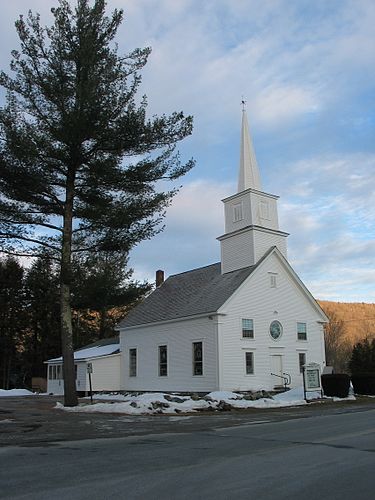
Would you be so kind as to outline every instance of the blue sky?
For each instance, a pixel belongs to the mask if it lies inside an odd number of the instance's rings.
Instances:
[[[180,182],[183,186],[167,213],[164,232],[149,241],[141,243],[132,253],[131,262],[137,278],[153,279],[155,270],[162,268],[168,275],[219,261],[219,244],[215,238],[223,233],[223,208],[220,200],[236,191],[239,149],[242,95],[247,99],[247,110],[264,191],[280,195],[279,206],[280,228],[288,233],[289,261],[316,298],[333,300],[375,302],[375,63],[375,2],[371,0],[187,0],[108,0],[108,8],[121,7],[125,12],[125,20],[118,34],[119,51],[124,53],[136,47],[151,46],[153,51],[143,74],[141,93],[147,93],[150,114],[182,110],[194,116],[194,134],[179,146],[183,158],[196,158],[196,167]],[[52,0],[15,0],[4,3],[0,20],[1,68],[8,69],[10,50],[18,46],[13,23],[19,13],[25,13],[30,8],[41,13],[47,23],[50,19],[49,8],[56,3]]]

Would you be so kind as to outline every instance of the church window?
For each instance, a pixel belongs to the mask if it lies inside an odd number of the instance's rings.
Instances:
[[[283,328],[280,322],[276,320],[270,324],[270,333],[271,337],[275,340],[277,340],[281,337],[283,332]]]
[[[166,376],[168,375],[167,356],[167,345],[161,345],[163,346],[159,346],[159,376]]]
[[[298,340],[307,340],[307,327],[306,323],[298,322],[297,325],[297,336]]]
[[[131,377],[135,377],[137,374],[137,350],[136,348],[133,348],[129,349],[129,376]]]
[[[306,353],[300,353],[298,354],[299,358],[299,369],[300,373],[303,373],[304,367],[304,366],[306,363]]]
[[[269,273],[270,279],[270,284],[271,288],[276,288],[277,286],[277,274],[275,273]]]
[[[243,210],[242,203],[238,203],[233,205],[233,222],[237,222],[241,220],[243,220]]]
[[[260,204],[260,216],[262,219],[266,219],[268,220],[270,219],[269,210],[269,203],[266,201],[261,201]]]
[[[245,352],[245,356],[246,374],[249,375],[254,374],[254,353],[252,352]]]
[[[193,342],[193,375],[197,376],[202,375],[203,375],[203,343],[201,342]]]
[[[245,338],[254,338],[254,334],[253,321],[252,319],[242,319],[242,337]]]

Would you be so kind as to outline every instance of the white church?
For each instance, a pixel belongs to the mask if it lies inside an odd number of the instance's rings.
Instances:
[[[225,216],[225,233],[218,238],[221,246],[221,262],[171,276],[163,282],[159,279],[158,287],[119,324],[122,361],[121,374],[121,389],[136,391],[175,391],[200,392],[220,390],[234,391],[271,390],[283,386],[294,387],[302,385],[302,366],[307,363],[318,363],[323,371],[325,364],[323,326],[328,318],[289,264],[287,258],[287,234],[279,229],[277,206],[278,196],[263,192],[258,168],[249,132],[246,113],[243,109],[238,193],[223,200]]]

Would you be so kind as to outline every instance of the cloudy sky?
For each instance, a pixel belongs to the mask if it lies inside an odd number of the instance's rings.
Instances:
[[[108,8],[121,7],[125,12],[125,20],[118,34],[119,52],[125,53],[136,47],[151,46],[153,50],[143,74],[141,93],[147,93],[150,114],[183,111],[194,116],[194,133],[179,146],[184,158],[194,157],[197,165],[181,182],[183,186],[167,213],[164,232],[139,246],[132,253],[131,264],[138,279],[153,279],[155,270],[161,267],[168,275],[219,261],[219,245],[215,238],[223,233],[224,220],[221,199],[236,192],[239,150],[242,95],[247,101],[247,110],[264,191],[280,195],[279,206],[280,229],[290,233],[288,241],[290,263],[317,299],[375,302],[375,22],[375,0],[197,0],[108,0]],[[13,23],[17,15],[31,9],[40,13],[48,24],[50,17],[49,10],[56,0],[13,0],[3,3],[0,22],[0,67],[8,70],[10,49],[18,47]]]

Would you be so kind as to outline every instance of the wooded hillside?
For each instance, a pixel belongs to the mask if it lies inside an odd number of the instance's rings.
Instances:
[[[375,303],[351,303],[327,301],[318,301],[320,305],[329,317],[334,313],[334,317],[342,323],[344,328],[343,336],[351,345],[367,337],[375,337]]]

